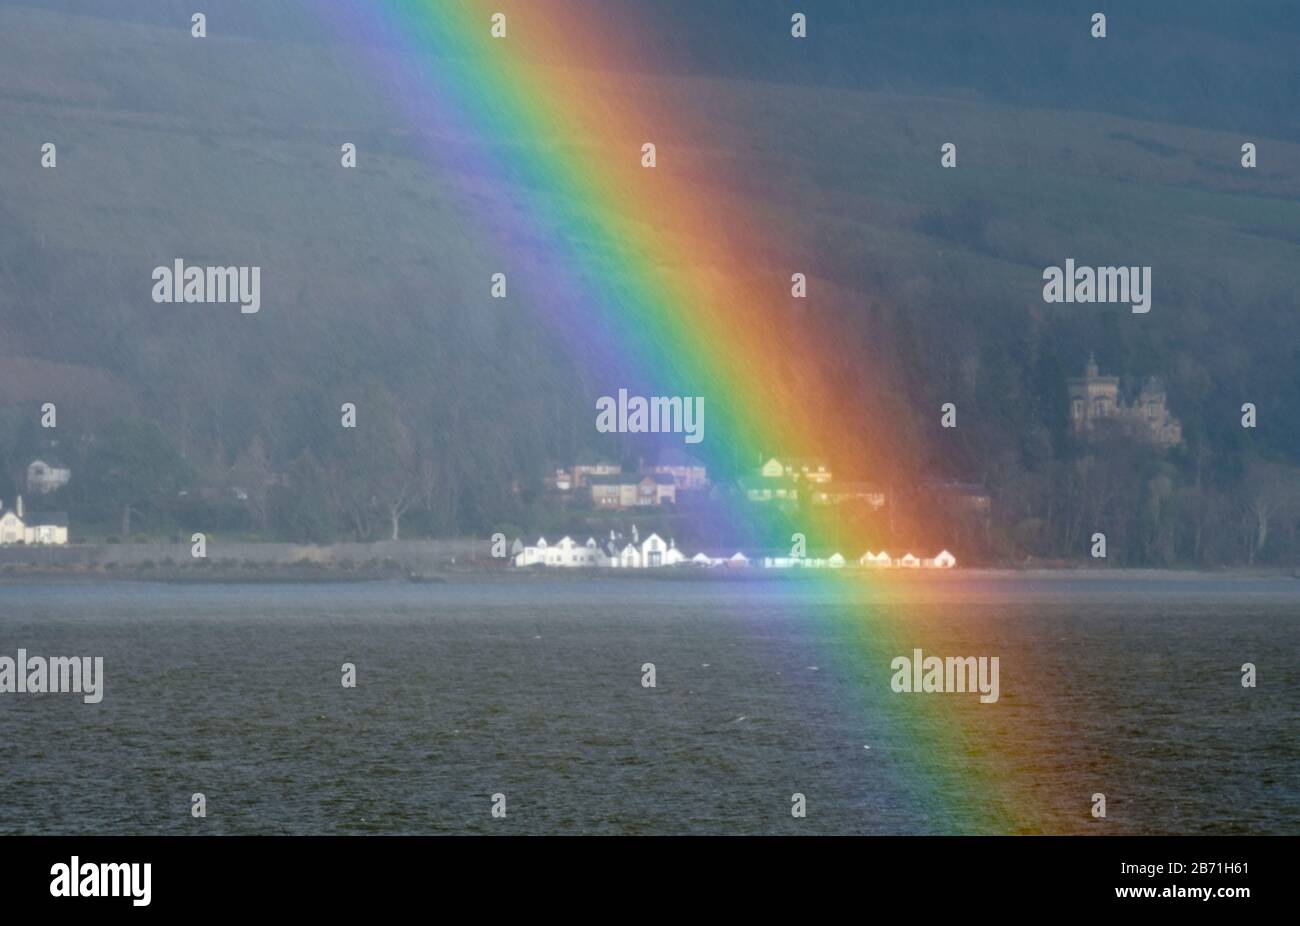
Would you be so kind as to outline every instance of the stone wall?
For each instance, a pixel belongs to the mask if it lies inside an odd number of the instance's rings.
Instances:
[[[407,569],[429,569],[470,562],[487,563],[490,559],[490,542],[477,539],[390,541],[368,543],[306,544],[238,542],[226,543],[209,538],[206,559],[215,564],[226,560],[247,561],[263,564],[290,564],[305,560],[326,564],[335,564],[348,561],[359,564],[393,559]],[[148,561],[159,563],[165,560],[181,563],[191,561],[191,544],[82,544],[55,546],[0,545],[0,566],[9,564],[66,567],[106,565],[133,565]]]

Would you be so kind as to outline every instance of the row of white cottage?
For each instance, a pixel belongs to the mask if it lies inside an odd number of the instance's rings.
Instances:
[[[581,545],[567,535],[555,544],[549,544],[543,536],[533,545],[524,547],[515,554],[514,561],[516,566],[636,568],[652,568],[681,565],[747,567],[753,565],[765,568],[842,568],[850,564],[839,552],[825,558],[799,557],[763,557],[753,560],[738,551],[730,557],[712,557],[702,552],[688,558],[670,541],[666,542],[656,534],[651,534],[638,546],[629,542],[615,554],[602,550],[593,537]],[[900,558],[891,558],[887,552],[874,553],[867,551],[858,560],[858,565],[873,568],[952,568],[956,566],[955,557],[945,549],[932,558],[922,559],[909,553]]]

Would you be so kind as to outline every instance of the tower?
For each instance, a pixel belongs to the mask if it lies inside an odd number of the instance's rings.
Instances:
[[[1094,355],[1090,355],[1082,378],[1072,378],[1068,380],[1072,428],[1077,433],[1091,430],[1097,420],[1115,415],[1119,407],[1119,378],[1114,376],[1101,376]]]

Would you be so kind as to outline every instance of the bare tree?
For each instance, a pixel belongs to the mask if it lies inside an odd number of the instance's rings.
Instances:
[[[400,523],[403,516],[421,498],[421,477],[424,472],[417,457],[408,428],[395,414],[386,425],[382,440],[374,447],[375,467],[375,496],[390,526],[390,540],[400,540]]]
[[[1300,509],[1300,469],[1282,464],[1253,460],[1247,465],[1242,508],[1249,533],[1247,537],[1247,561],[1253,564],[1257,555],[1265,548],[1270,536],[1270,528],[1276,518],[1294,518],[1296,511]]]
[[[269,489],[274,474],[260,434],[254,436],[248,446],[243,450],[231,468],[229,475],[233,485],[246,493],[248,506],[257,530],[265,531],[267,527]]]

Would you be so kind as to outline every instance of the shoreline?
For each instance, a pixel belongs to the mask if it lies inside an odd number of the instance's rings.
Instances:
[[[589,582],[603,580],[681,583],[797,583],[824,580],[846,582],[868,579],[881,585],[940,586],[983,581],[1049,581],[1065,579],[1087,581],[1235,581],[1300,579],[1300,572],[1284,568],[1234,567],[1210,570],[1185,568],[1063,567],[961,567],[947,570],[846,568],[832,569],[766,569],[759,567],[672,567],[645,569],[516,567],[501,564],[445,565],[432,569],[412,570],[392,561],[364,565],[305,562],[248,565],[243,563],[218,561],[202,565],[146,564],[135,566],[70,567],[0,564],[0,586],[67,586],[125,583],[185,585],[358,584],[368,583],[413,584],[479,583],[496,584]]]
[[[872,583],[882,585],[932,585],[937,587],[967,582],[1066,577],[1082,581],[1100,579],[1193,581],[1203,577],[1222,579],[1275,579],[1300,577],[1300,564],[1202,569],[1188,565],[1164,568],[1105,566],[1087,558],[1071,562],[1056,560],[957,566],[953,569],[864,567],[852,561],[839,568],[771,568],[723,565],[705,567],[689,564],[652,568],[514,566],[513,557],[493,557],[490,542],[473,538],[453,538],[320,544],[271,541],[225,540],[209,536],[206,557],[193,558],[189,543],[71,544],[52,546],[0,545],[0,585],[79,585],[91,583],[134,581],[174,584],[232,584],[408,582],[433,584],[450,581],[485,582],[577,582],[638,579],[673,583],[853,581],[869,576]]]

